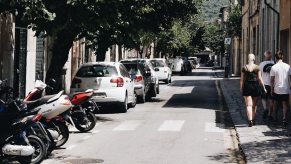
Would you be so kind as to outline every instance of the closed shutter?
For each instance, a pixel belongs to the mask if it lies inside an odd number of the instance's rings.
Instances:
[[[43,81],[44,75],[44,38],[40,36],[41,37],[37,37],[36,42],[36,73],[35,71],[36,75],[35,78]]]

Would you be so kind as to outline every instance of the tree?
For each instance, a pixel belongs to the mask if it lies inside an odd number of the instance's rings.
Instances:
[[[159,34],[158,37],[157,47],[160,52],[171,54],[172,56],[181,55],[185,55],[184,52],[191,53],[192,53],[196,52],[200,50],[204,50],[204,44],[202,38],[204,31],[203,27],[201,27],[202,23],[200,21],[199,17],[195,16],[197,15],[193,15],[189,17],[186,20],[182,21],[178,19],[174,21],[173,22],[172,26],[170,29],[166,29]]]
[[[45,0],[1,0],[0,4],[0,12],[7,11],[15,15],[38,35],[43,32],[52,38],[52,56],[49,68],[46,77],[46,81],[51,78],[60,79],[63,65],[67,62],[70,47],[75,39],[85,37],[92,49],[96,50],[98,60],[104,60],[106,50],[113,44],[125,44],[132,41],[137,37],[140,30],[144,31],[144,33],[151,32],[155,33],[159,32],[161,28],[169,28],[173,20],[177,18],[181,18],[197,13],[194,0],[168,0],[162,1],[132,0]]]
[[[205,27],[205,32],[204,36],[203,36],[206,47],[208,47],[214,52],[219,53],[224,52],[224,34],[223,32],[219,30],[219,28],[218,24],[211,23],[213,24],[207,24]]]
[[[237,6],[234,6],[234,8],[232,8],[230,13],[229,16],[226,26],[227,33],[231,36],[233,37],[235,36],[240,37],[241,35],[242,20],[241,13],[241,7],[239,5],[235,5]]]

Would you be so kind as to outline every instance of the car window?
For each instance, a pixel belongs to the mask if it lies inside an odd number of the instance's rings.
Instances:
[[[138,67],[138,65],[137,64],[127,63],[123,63],[123,64],[126,68],[127,69],[129,74],[132,75],[132,74],[136,74],[140,73]]]
[[[109,77],[117,75],[117,71],[115,67],[114,66],[100,65],[95,65],[91,66],[82,66],[78,71],[76,75],[76,76],[81,77]]]
[[[164,67],[165,65],[165,63],[163,61],[159,60],[151,60],[151,64],[155,67]]]
[[[123,77],[127,77],[130,78],[130,76],[128,72],[128,71],[123,64],[120,64],[119,68],[120,70],[120,72]]]

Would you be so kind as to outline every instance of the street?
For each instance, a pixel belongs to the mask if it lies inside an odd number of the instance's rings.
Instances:
[[[73,164],[86,163],[125,164],[182,164],[205,163],[244,163],[238,150],[233,127],[223,101],[223,96],[220,90],[219,83],[219,79],[215,77],[214,71],[206,68],[199,68],[184,76],[176,75],[172,77],[173,82],[169,86],[160,81],[160,94],[149,102],[143,104],[139,104],[134,108],[130,108],[127,113],[118,113],[98,114],[99,121],[94,129],[89,133],[78,133],[77,130],[71,129],[70,137],[67,143],[61,148],[56,150],[43,162],[44,164],[67,163]]]

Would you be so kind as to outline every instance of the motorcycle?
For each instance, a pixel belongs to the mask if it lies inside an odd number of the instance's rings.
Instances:
[[[71,120],[69,120],[69,123],[73,125],[77,129],[82,132],[87,132],[91,130],[95,127],[97,120],[96,116],[91,112],[92,110],[92,106],[95,108],[99,108],[98,107],[95,102],[91,101],[92,102],[88,102],[91,97],[93,94],[93,90],[88,90],[84,92],[78,92],[71,95],[70,94],[70,99],[73,105],[71,112]],[[88,103],[92,103],[92,105],[90,106],[88,106]]]
[[[3,162],[3,160],[11,159],[15,159],[22,163],[39,163],[46,157],[47,153],[47,148],[43,141],[36,135],[28,134],[29,129],[37,122],[41,119],[42,115],[40,114],[26,113],[24,114],[28,116],[20,116],[24,110],[22,109],[17,101],[11,101],[8,103],[0,100],[1,113],[0,114],[0,126],[1,130],[0,143],[1,150],[0,151],[0,161]]]
[[[55,143],[53,146],[55,147],[59,147],[65,144],[67,141],[69,137],[69,130],[67,126],[66,127],[66,122],[61,119],[57,118],[62,115],[66,115],[69,110],[71,109],[72,105],[67,95],[63,95],[63,91],[60,91],[58,94],[54,95],[44,96],[38,99],[33,101],[29,101],[28,97],[32,95],[30,94],[25,98],[23,102],[27,105],[27,109],[31,111],[36,111],[44,117],[40,120],[42,124],[43,124],[48,134],[49,139]]]
[[[87,132],[91,130],[95,127],[97,120],[97,119],[93,112],[99,111],[99,108],[95,102],[91,100],[90,99],[93,94],[93,90],[91,89],[88,90],[84,92],[79,92],[68,95],[71,102],[73,106],[72,106],[71,110],[65,113],[65,114],[66,115],[61,118],[59,115],[58,120],[62,121],[66,120],[65,121],[73,126],[77,129],[82,132]],[[45,89],[53,90],[53,87],[51,86],[53,82],[51,82],[51,85],[48,85],[39,80],[37,80],[35,86],[35,87],[27,96],[27,97],[23,100],[28,101],[36,100],[42,97]]]

